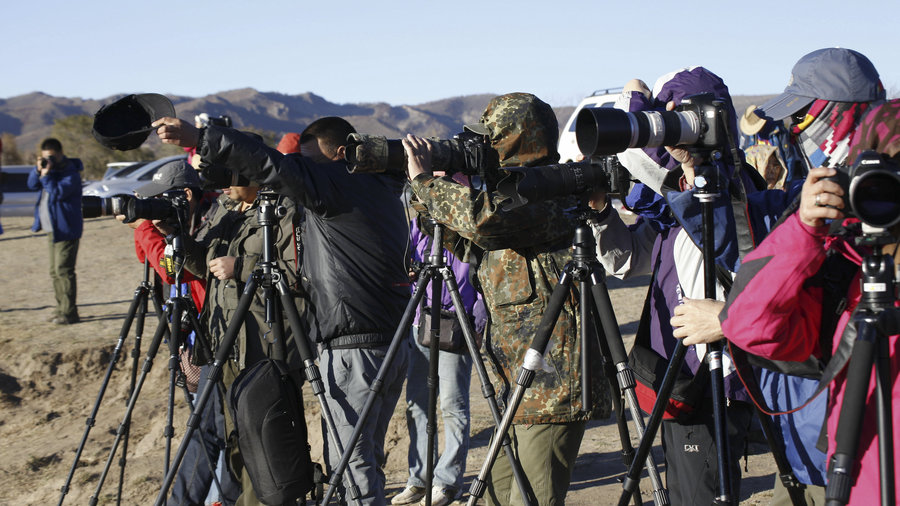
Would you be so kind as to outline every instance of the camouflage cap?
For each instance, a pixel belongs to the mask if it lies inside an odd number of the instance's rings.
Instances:
[[[526,93],[511,93],[496,97],[490,101],[478,124],[466,125],[466,129],[479,134],[488,136],[492,145],[498,152],[501,166],[507,167],[529,165],[533,166],[550,164],[558,162],[557,142],[559,133],[556,116],[551,107],[534,95]]]

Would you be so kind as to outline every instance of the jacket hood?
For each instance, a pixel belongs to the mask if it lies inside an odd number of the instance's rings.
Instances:
[[[480,124],[466,126],[470,130],[488,136],[492,146],[498,153],[501,167],[552,165],[560,159],[557,151],[558,131],[558,122],[552,108],[534,95],[526,93],[510,93],[493,98],[482,115]]]

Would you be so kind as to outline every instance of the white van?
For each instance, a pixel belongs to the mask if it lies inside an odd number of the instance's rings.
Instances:
[[[566,124],[560,135],[558,143],[558,150],[561,163],[573,161],[581,154],[576,142],[575,127],[575,120],[579,112],[585,108],[613,107],[616,99],[622,91],[622,88],[611,88],[598,90],[582,100],[575,109]]]

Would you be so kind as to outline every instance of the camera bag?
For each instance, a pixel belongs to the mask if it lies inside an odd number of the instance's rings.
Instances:
[[[467,352],[462,328],[457,317],[455,312],[441,309],[440,314],[439,332],[440,332],[438,347],[442,351],[461,354]],[[417,342],[424,347],[430,347],[432,339],[432,325],[431,308],[425,307],[420,315],[417,331]]]
[[[265,359],[240,372],[226,394],[228,405],[235,427],[238,445],[245,469],[248,473],[258,500],[266,505],[279,505],[293,501],[306,495],[314,487],[313,478],[315,469],[311,459],[304,413],[300,392],[283,360]]]

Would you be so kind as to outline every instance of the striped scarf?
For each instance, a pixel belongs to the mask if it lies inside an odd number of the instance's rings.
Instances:
[[[803,121],[792,127],[792,133],[798,135],[801,148],[809,160],[812,167],[833,167],[843,162],[849,151],[849,146],[852,136],[869,104],[865,102],[841,102],[822,100],[816,100],[811,105]]]

